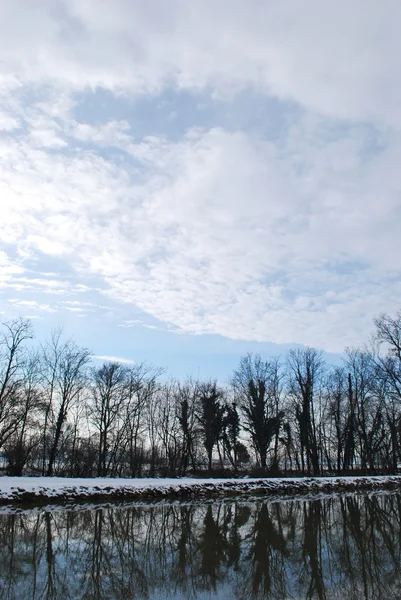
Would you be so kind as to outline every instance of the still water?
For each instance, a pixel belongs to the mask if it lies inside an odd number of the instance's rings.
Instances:
[[[77,508],[73,510],[34,511],[0,515],[0,598],[10,600],[40,599],[75,600],[150,599],[291,599],[392,599],[401,598],[401,494],[373,494],[338,496],[324,499],[273,501],[260,500],[220,501],[208,503],[174,503],[154,506]]]

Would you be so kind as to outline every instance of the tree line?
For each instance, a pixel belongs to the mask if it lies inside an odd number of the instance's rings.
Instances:
[[[401,314],[400,310],[394,317],[383,314],[374,320],[374,330],[369,347],[346,349],[341,366],[328,365],[321,350],[307,347],[291,349],[284,358],[267,358],[250,354],[243,356],[226,385],[210,380],[187,379],[182,381],[167,377],[164,370],[144,362],[128,366],[117,362],[104,362],[100,367],[92,364],[90,351],[56,330],[44,344],[34,346],[32,325],[29,320],[19,319],[3,324],[0,343],[0,464],[2,472],[12,475],[57,475],[75,477],[111,477],[172,476],[191,474],[261,474],[272,475],[340,473],[396,473],[401,463]]]

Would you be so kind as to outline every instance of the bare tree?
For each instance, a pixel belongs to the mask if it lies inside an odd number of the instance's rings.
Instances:
[[[178,386],[178,382],[174,380],[164,382],[159,391],[157,406],[157,420],[158,426],[157,430],[162,450],[164,466],[163,472],[170,474],[179,472],[181,460],[182,440],[177,408]]]
[[[124,441],[122,438],[120,443],[123,448],[127,450],[130,476],[136,477],[141,475],[144,462],[144,441],[145,435],[148,429],[149,422],[147,421],[149,405],[158,388],[158,380],[163,370],[145,363],[141,363],[131,367],[128,371],[126,387],[127,396],[125,406],[124,425],[123,429]]]
[[[385,437],[384,426],[385,411],[384,406],[384,398],[378,384],[376,366],[372,354],[364,350],[354,349],[347,349],[346,367],[349,373],[349,395],[352,400],[356,420],[357,438],[357,453],[360,460],[361,469],[373,471],[378,464]]]
[[[377,369],[377,379],[381,380],[381,384],[386,388],[385,397],[385,402],[386,418],[391,440],[391,469],[395,473],[401,456],[401,310],[397,312],[395,318],[385,314],[382,314],[374,320],[376,330],[373,337],[374,347],[373,354]]]
[[[373,320],[377,330],[374,335],[374,340],[380,347],[384,346],[387,351],[383,354],[376,353],[376,361],[378,366],[387,378],[394,394],[401,400],[401,311],[397,312],[395,319],[385,314]]]
[[[43,384],[43,390],[45,406],[44,407],[44,418],[42,440],[42,475],[45,475],[47,466],[48,454],[48,446],[51,442],[49,433],[49,428],[53,420],[54,414],[54,408],[55,397],[57,390],[57,375],[59,363],[62,351],[62,329],[59,328],[52,331],[50,338],[41,349],[41,368]]]
[[[329,373],[325,383],[325,400],[323,424],[324,436],[323,442],[325,447],[325,455],[328,468],[331,470],[334,465],[337,471],[352,469],[354,465],[357,428],[354,397],[351,376],[345,367],[335,367]]]
[[[49,417],[51,417],[53,422],[52,434],[49,443],[49,455],[46,473],[49,477],[53,475],[55,462],[64,426],[71,406],[77,401],[87,384],[87,368],[90,358],[89,350],[79,347],[73,340],[61,341],[61,332],[56,332],[52,337],[50,344],[44,349],[43,358],[43,374],[47,387],[46,426],[47,430]]]
[[[17,429],[21,418],[21,412],[20,407],[21,397],[20,392],[23,378],[21,369],[24,361],[24,345],[26,341],[33,338],[33,333],[30,321],[20,318],[7,323],[3,323],[4,331],[0,338],[0,448],[2,448],[10,436],[12,436]]]
[[[180,470],[182,474],[186,473],[190,464],[193,472],[197,467],[197,444],[199,436],[199,428],[197,418],[197,409],[199,398],[199,383],[190,378],[178,387],[177,403],[178,419],[182,435],[181,463]]]
[[[99,434],[98,469],[98,476],[106,476],[108,473],[108,466],[109,458],[108,453],[110,440],[109,439],[115,425],[122,416],[125,402],[127,397],[127,368],[116,362],[104,363],[99,369],[92,369],[92,384],[91,388],[92,404],[90,413],[91,419]]]
[[[287,357],[288,377],[288,388],[290,396],[293,400],[295,411],[295,415],[299,430],[301,464],[303,472],[312,470],[315,475],[320,474],[320,452],[318,431],[319,423],[316,407],[320,405],[317,395],[321,382],[324,366],[322,352],[313,348],[291,349]]]
[[[39,434],[40,420],[43,415],[43,402],[40,377],[40,361],[38,353],[31,353],[26,356],[21,368],[21,384],[18,391],[19,397],[19,409],[18,428],[5,444],[5,454],[8,464],[8,471],[10,475],[21,476],[24,468],[34,449],[39,443]]]

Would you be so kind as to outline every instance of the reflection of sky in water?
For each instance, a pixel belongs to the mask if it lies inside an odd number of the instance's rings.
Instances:
[[[146,598],[150,600],[171,599],[247,598],[248,600],[315,597],[330,600],[345,598],[380,600],[396,597],[401,587],[398,557],[401,550],[398,532],[401,515],[398,494],[378,494],[365,495],[339,495],[319,500],[288,499],[284,501],[215,501],[211,503],[180,503],[113,509],[112,505],[90,510],[80,506],[76,509],[0,514],[0,576],[9,600],[24,600],[31,597],[109,599],[127,597]]]

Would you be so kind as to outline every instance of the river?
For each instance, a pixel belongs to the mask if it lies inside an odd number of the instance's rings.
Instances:
[[[5,600],[46,599],[96,600],[233,599],[243,600],[270,599],[356,599],[387,600],[401,598],[401,495],[394,493],[336,495],[320,499],[233,499],[186,503],[180,502],[151,505],[89,506],[27,510],[12,513],[3,508],[0,514],[0,598]]]

